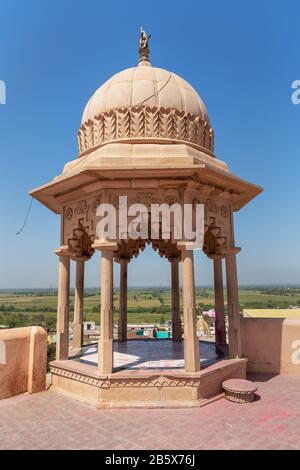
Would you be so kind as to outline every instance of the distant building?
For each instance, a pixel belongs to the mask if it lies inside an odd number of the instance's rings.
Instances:
[[[84,321],[83,324],[84,335],[87,331],[87,333],[91,331],[92,330],[96,330],[96,325],[95,321]]]

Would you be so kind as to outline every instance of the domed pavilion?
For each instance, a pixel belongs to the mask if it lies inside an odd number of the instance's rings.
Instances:
[[[102,85],[89,100],[84,110],[78,134],[79,156],[66,164],[61,174],[45,185],[33,190],[30,194],[55,213],[61,216],[61,236],[59,248],[54,252],[58,255],[59,269],[57,322],[57,359],[51,363],[52,386],[82,400],[100,406],[178,406],[198,406],[220,394],[223,379],[245,377],[247,359],[242,357],[236,255],[240,250],[235,244],[233,214],[261,192],[261,188],[242,179],[230,172],[227,165],[214,155],[214,134],[206,108],[201,98],[189,83],[174,73],[151,65],[149,58],[148,36],[141,30],[138,65],[119,72]],[[99,204],[112,204],[119,213],[119,196],[126,196],[129,204],[140,203],[150,209],[151,204],[204,205],[204,233],[203,252],[213,261],[215,301],[215,338],[218,355],[212,360],[204,361],[206,345],[198,341],[195,302],[194,254],[186,239],[164,238],[161,229],[158,238],[152,239],[150,231],[147,239],[129,239],[121,235],[118,216],[116,239],[99,238],[97,230]],[[143,250],[148,243],[170,264],[172,310],[172,339],[147,341],[127,340],[127,273],[131,260]],[[98,347],[94,349],[95,362],[87,360],[83,343],[84,267],[97,249],[101,252],[101,312],[99,316],[101,331]],[[113,262],[120,263],[120,306],[117,342],[113,337]],[[73,350],[69,351],[69,301],[71,260],[76,266],[76,277],[73,334]],[[163,355],[162,361],[149,359],[146,367],[133,367],[150,343]],[[222,262],[225,259],[228,314],[228,333],[225,327]],[[183,325],[180,316],[179,268],[182,268]],[[130,359],[117,362],[115,356],[120,355]]]

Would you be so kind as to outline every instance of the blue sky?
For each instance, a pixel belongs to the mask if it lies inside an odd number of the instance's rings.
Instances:
[[[151,61],[153,65],[174,71],[192,84],[206,104],[215,133],[215,150],[218,157],[227,162],[231,170],[241,177],[264,187],[264,193],[235,215],[236,245],[243,247],[238,257],[239,284],[300,283],[300,239],[299,190],[300,174],[299,141],[300,107],[291,103],[291,83],[300,78],[299,59],[300,30],[299,26],[300,4],[295,1],[275,2],[264,0],[247,2],[233,1],[116,1],[112,2],[64,0],[0,0],[0,79],[5,81],[7,88],[7,105],[0,105],[0,137],[1,179],[0,288],[15,287],[55,287],[57,283],[57,257],[52,253],[59,243],[59,218],[35,201],[27,224],[21,235],[15,235],[25,216],[29,202],[27,191],[48,181],[61,172],[64,163],[75,158],[77,151],[76,136],[84,106],[95,89],[116,72],[136,64],[139,29],[142,25],[151,35]],[[169,265],[148,249],[129,266],[129,285],[169,285]],[[197,285],[208,285],[212,280],[212,265],[198,252],[195,258]],[[87,264],[86,281],[87,286],[99,286],[99,254]],[[117,286],[118,267],[115,273]]]

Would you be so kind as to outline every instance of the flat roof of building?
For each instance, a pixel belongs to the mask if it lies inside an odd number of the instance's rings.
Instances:
[[[279,309],[276,308],[272,309],[244,309],[243,311],[243,315],[244,317],[267,318],[300,318],[300,308],[283,309]]]

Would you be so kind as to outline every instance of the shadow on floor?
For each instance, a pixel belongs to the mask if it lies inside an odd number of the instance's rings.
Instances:
[[[251,372],[253,373],[247,373],[247,377],[249,381],[250,380],[254,382],[267,382],[271,380],[275,377],[279,375],[280,374],[272,373],[268,373],[270,374],[264,373],[255,373]]]

